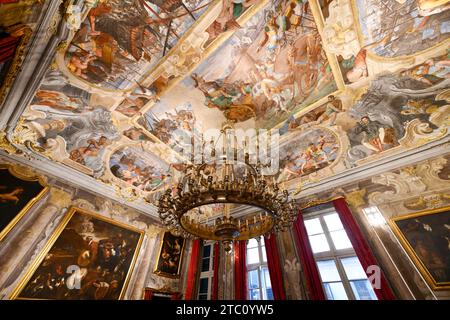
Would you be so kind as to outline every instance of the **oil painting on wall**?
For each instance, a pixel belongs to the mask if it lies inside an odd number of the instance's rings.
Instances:
[[[12,174],[10,170],[0,167],[0,242],[15,225],[28,211],[47,191],[47,188],[38,181],[34,180],[30,181],[19,178]]]
[[[186,240],[184,238],[175,236],[169,232],[165,232],[162,237],[160,251],[158,255],[156,264],[154,272],[159,275],[168,277],[173,278],[179,277],[181,269],[185,243]]]
[[[450,250],[449,246],[450,236],[450,207],[440,209],[422,212],[395,218],[391,220],[391,226],[402,244],[424,277],[432,288],[439,290],[450,289]]]
[[[12,298],[19,299],[96,300],[115,300],[123,298],[131,275],[142,240],[143,232],[95,214],[76,208],[72,208],[58,227],[41,253],[27,274],[13,294]]]

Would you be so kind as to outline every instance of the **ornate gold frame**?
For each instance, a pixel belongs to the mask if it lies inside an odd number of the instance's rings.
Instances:
[[[24,35],[21,37],[20,42],[16,48],[15,52],[14,57],[9,68],[6,73],[4,81],[0,86],[0,105],[3,103],[18,73],[20,72],[26,47],[31,37],[32,33],[31,28],[27,27],[24,30]]]
[[[159,258],[160,258],[161,253],[164,241],[164,237],[166,233],[167,232],[171,233],[168,231],[162,231],[160,235],[161,235],[160,245],[159,248],[158,253],[153,272],[154,273],[160,276],[161,276],[174,279],[180,278],[182,265],[183,264],[184,252],[186,244],[186,239],[183,239],[183,245],[181,251],[181,255],[177,273],[178,274],[174,275],[160,271],[158,271]]]
[[[436,282],[432,275],[430,273],[425,265],[417,255],[412,247],[396,223],[398,221],[429,215],[433,214],[442,213],[446,211],[450,211],[450,206],[437,209],[426,210],[403,216],[392,218],[388,220],[389,224],[395,235],[399,240],[401,244],[412,260],[422,275],[433,290],[446,290],[450,289],[450,281],[444,282]]]
[[[47,186],[46,179],[42,176],[37,175],[33,172],[26,168],[16,165],[4,164],[0,164],[0,170],[8,170],[9,173],[20,180],[33,182],[37,181],[43,188],[39,194],[28,202],[19,212],[9,223],[4,229],[0,231],[0,243],[7,235],[27,213],[30,209],[46,195],[50,188]]]
[[[132,231],[139,233],[140,235],[132,260],[119,296],[119,300],[122,300],[128,286],[131,276],[133,270],[142,244],[145,232],[136,228],[111,219],[90,211],[76,207],[71,207],[66,215],[62,220],[48,240],[44,247],[41,251],[17,286],[14,290],[10,297],[11,300],[15,299],[22,300],[35,300],[33,299],[18,298],[23,289],[42,262],[57,240],[62,232],[75,214],[79,213],[90,216],[95,218],[123,228]]]

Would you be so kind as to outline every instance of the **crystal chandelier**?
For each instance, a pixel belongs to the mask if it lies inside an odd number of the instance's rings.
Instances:
[[[250,162],[251,157],[245,141],[243,148],[239,148],[233,127],[228,124],[220,132],[223,137],[223,147],[222,154],[218,156],[214,139],[210,142],[208,150],[205,143],[200,144],[202,157],[199,164],[195,164],[194,153],[192,153],[191,163],[186,166],[182,177],[175,186],[166,190],[160,197],[158,203],[158,212],[163,223],[173,234],[182,236],[186,238],[197,238],[221,241],[225,244],[225,250],[230,251],[232,240],[247,240],[274,232],[283,231],[292,226],[298,214],[294,200],[290,198],[287,190],[281,190],[280,186],[276,181],[275,177],[262,174],[264,168],[270,166],[270,159],[266,164],[257,159],[254,164]],[[207,216],[202,207],[216,204],[224,204],[222,212],[217,216]],[[247,214],[231,213],[230,204],[249,206],[255,208]],[[256,154],[259,154],[259,142],[256,138]],[[210,154],[209,160],[205,160],[204,154]],[[236,140],[234,145],[230,145],[232,140]]]

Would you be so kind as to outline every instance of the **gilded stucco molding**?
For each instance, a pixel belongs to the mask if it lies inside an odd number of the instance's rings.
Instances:
[[[11,154],[15,154],[19,152],[17,148],[12,144],[10,142],[7,138],[7,134],[3,131],[0,131],[0,150],[4,150],[6,153]]]
[[[59,188],[54,187],[50,188],[50,189],[49,202],[48,200],[49,205],[53,205],[57,207],[59,211],[60,210],[64,208],[68,208],[71,205],[72,201],[72,194],[66,191]]]
[[[411,199],[403,202],[403,206],[410,210],[418,211],[420,210],[441,208],[450,205],[450,195],[447,193],[438,193],[436,194],[430,194]]]
[[[439,158],[431,159],[418,164],[415,166],[411,166],[400,169],[398,173],[392,172],[383,173],[372,178],[373,183],[385,186],[391,190],[371,192],[368,197],[370,205],[380,205],[386,203],[405,199],[415,195],[419,196],[426,191],[436,190],[450,185],[449,181],[440,178],[439,174],[447,163],[447,159],[440,157]],[[405,207],[417,207],[425,205],[425,198],[419,197],[405,202]]]
[[[357,209],[365,205],[366,204],[366,200],[365,198],[367,191],[364,187],[363,189],[353,191],[345,195],[345,199],[349,205],[355,209]]]

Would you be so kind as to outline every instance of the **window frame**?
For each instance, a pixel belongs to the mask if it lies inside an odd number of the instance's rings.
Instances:
[[[248,250],[254,248],[248,248],[248,243],[247,241],[246,254],[246,264],[247,280],[248,282],[249,273],[256,270],[258,274],[259,285],[258,289],[260,293],[260,301],[270,301],[270,299],[263,299],[264,295],[267,295],[267,293],[264,293],[263,287],[262,282],[266,280],[263,273],[263,268],[266,268],[268,270],[267,256],[265,251],[266,249],[266,244],[262,245],[261,242],[262,236],[254,238],[258,244],[257,246],[258,250],[259,262],[250,264],[248,262]],[[250,288],[247,288],[247,299],[250,300]],[[271,279],[269,274],[269,280],[271,284],[271,289],[272,287]],[[266,257],[265,261],[264,261],[263,257]],[[257,289],[252,289],[255,290]]]
[[[200,272],[198,280],[197,299],[198,300],[200,300],[200,285],[201,279],[203,279],[207,278],[208,280],[208,284],[207,299],[205,300],[211,300],[212,296],[213,283],[214,271],[214,249],[215,241],[205,241],[203,244],[202,248],[199,269],[200,267]],[[209,265],[209,270],[207,271],[202,271],[203,261],[203,260],[207,258],[203,256],[205,246],[210,246]]]
[[[342,249],[336,249],[334,242],[331,236],[331,233],[325,221],[324,217],[331,214],[335,214],[339,215],[334,208],[330,208],[307,214],[303,217],[305,222],[313,219],[318,218],[324,234],[329,246],[330,250],[325,252],[313,253],[314,259],[318,267],[318,261],[328,261],[333,260],[337,269],[338,273],[340,277],[340,281],[336,281],[324,282],[319,271],[319,274],[324,292],[326,292],[325,283],[333,283],[342,282],[348,300],[357,300],[355,295],[351,286],[351,281],[365,280],[369,279],[357,279],[349,280],[341,260],[342,259],[355,257],[359,260],[353,247]],[[309,242],[309,236],[307,233],[308,240]]]

